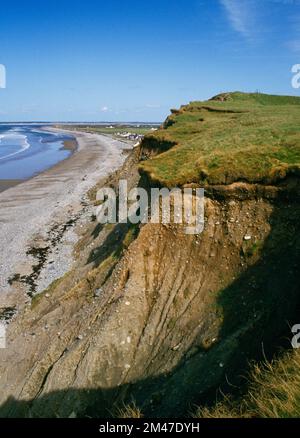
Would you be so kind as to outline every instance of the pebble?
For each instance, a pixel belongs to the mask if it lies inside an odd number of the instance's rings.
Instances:
[[[252,237],[249,235],[245,235],[244,238],[245,241],[247,241],[251,240]]]
[[[98,297],[102,294],[103,290],[102,288],[99,288],[95,290],[95,297]]]

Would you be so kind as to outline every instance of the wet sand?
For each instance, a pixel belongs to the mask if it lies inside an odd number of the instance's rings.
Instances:
[[[76,139],[72,140],[64,140],[62,149],[65,150],[71,151],[73,154],[77,149],[78,145]]]
[[[0,179],[0,192],[2,192],[21,183],[25,181],[24,180],[18,179]]]

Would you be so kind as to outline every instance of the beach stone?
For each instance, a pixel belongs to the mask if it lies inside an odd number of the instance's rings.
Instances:
[[[94,293],[95,297],[99,297],[103,292],[103,288],[99,288],[95,290],[95,295]]]

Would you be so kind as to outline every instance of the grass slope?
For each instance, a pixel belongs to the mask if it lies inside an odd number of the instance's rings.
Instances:
[[[146,136],[143,142],[145,148],[156,149],[160,154],[142,163],[140,167],[141,172],[147,175],[150,179],[168,187],[179,186],[189,183],[195,183],[200,185],[217,184],[228,184],[239,181],[254,183],[275,183],[294,173],[300,174],[300,98],[296,97],[267,95],[258,93],[252,94],[236,92],[217,96],[210,101],[200,102],[193,102],[174,111],[160,130]]]

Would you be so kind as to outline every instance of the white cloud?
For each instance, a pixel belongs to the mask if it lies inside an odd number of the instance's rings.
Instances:
[[[255,12],[251,6],[255,6],[251,0],[220,0],[220,2],[225,9],[229,20],[234,30],[242,35],[247,38],[250,38],[253,32],[254,18],[253,13]]]
[[[106,106],[104,106],[101,108],[101,112],[108,112],[109,110],[110,109]]]

